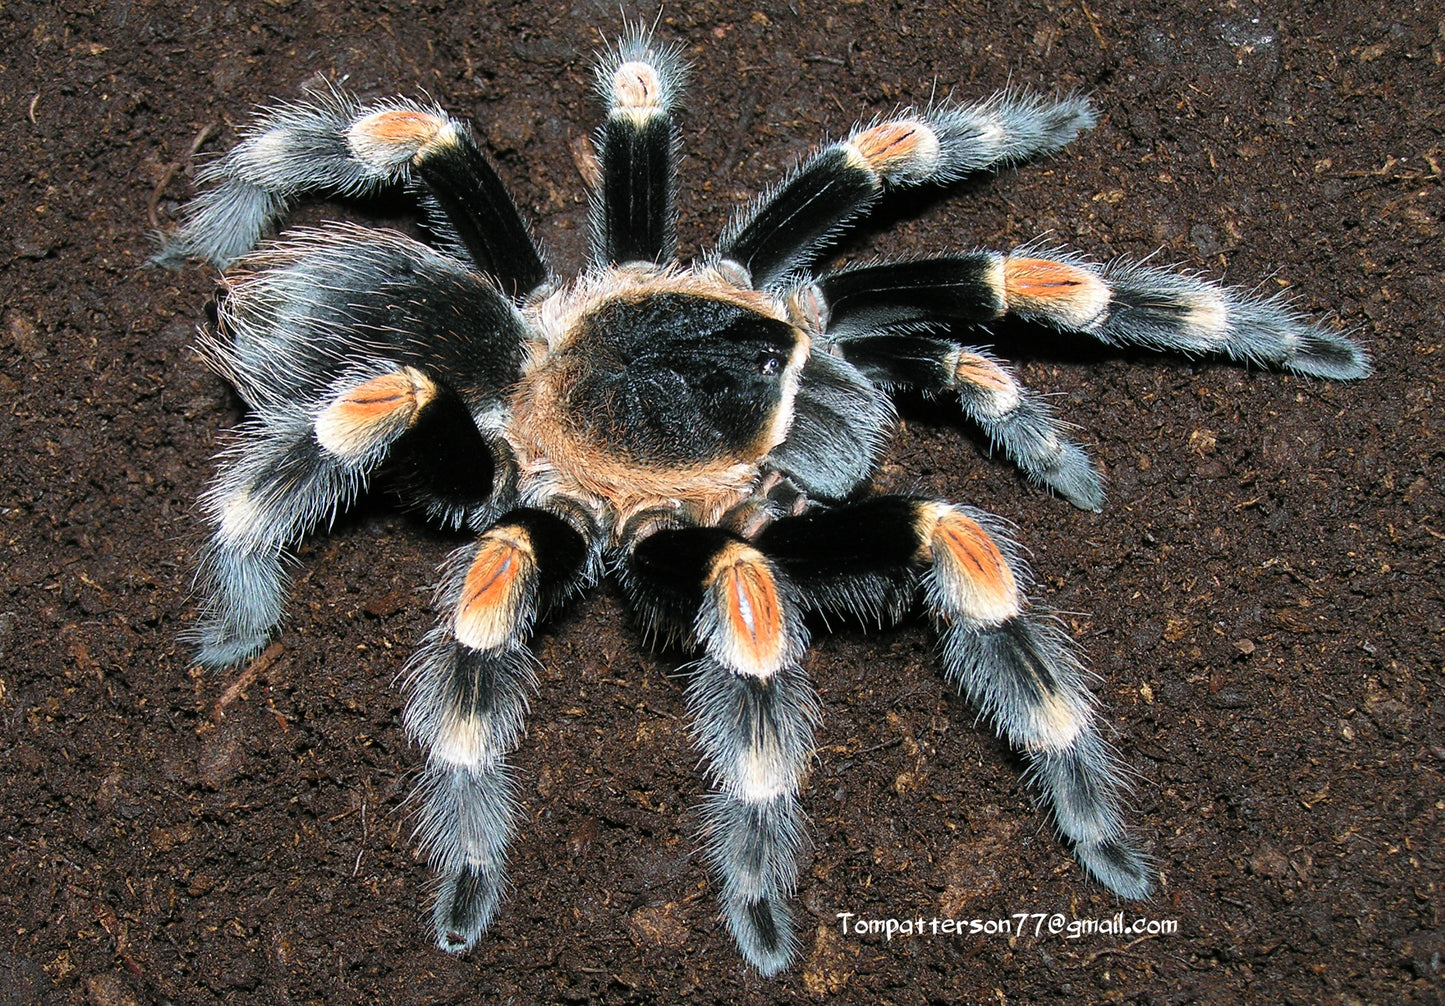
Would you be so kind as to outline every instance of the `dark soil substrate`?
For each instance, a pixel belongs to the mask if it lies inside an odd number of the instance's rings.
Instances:
[[[471,119],[562,273],[584,260],[586,204],[571,145],[595,124],[588,55],[618,31],[617,5],[595,1],[552,15],[540,4],[223,4],[111,0],[74,15],[33,1],[3,6],[3,428],[0,795],[0,1003],[811,1001],[826,993],[861,1002],[1439,1002],[1441,983],[1441,572],[1441,235],[1445,27],[1428,5],[1232,2],[1190,11],[1161,3],[769,3],[755,8],[668,4],[657,33],[683,43],[696,71],[684,120],[683,247],[704,250],[732,210],[824,135],[938,91],[980,97],[1005,84],[1092,93],[1104,121],[1060,156],[895,212],[889,229],[845,245],[848,258],[1049,239],[1101,256],[1143,256],[1278,291],[1356,334],[1375,354],[1375,376],[1343,386],[1209,362],[1101,352],[1053,341],[1013,353],[1030,384],[1051,393],[1107,473],[1112,501],[1102,514],[1082,513],[1029,487],[942,404],[909,400],[880,484],[979,504],[1013,521],[1033,556],[1040,600],[1060,611],[1088,653],[1111,740],[1138,775],[1132,816],[1160,869],[1156,899],[1124,907],[1081,874],[1022,784],[1017,761],[941,683],[924,627],[819,636],[807,663],[825,707],[806,798],[814,842],[800,882],[801,959],[772,982],[745,971],[722,925],[695,836],[701,782],[672,654],[650,655],[610,586],[546,625],[535,646],[545,668],[516,768],[524,825],[514,848],[511,900],[476,951],[454,960],[428,944],[425,869],[409,842],[408,793],[419,754],[402,735],[394,677],[428,624],[433,566],[457,542],[376,498],[300,549],[292,610],[269,661],[253,678],[197,672],[176,637],[192,622],[197,498],[239,404],[190,349],[214,287],[209,268],[146,269],[154,229],[172,225],[198,165],[233,143],[252,106],[326,78],[367,96],[424,91]],[[1176,934],[845,936],[836,917],[994,919],[1021,912],[1177,921]]]

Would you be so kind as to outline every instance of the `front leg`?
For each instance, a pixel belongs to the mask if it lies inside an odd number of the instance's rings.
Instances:
[[[173,265],[186,258],[206,259],[224,268],[251,250],[271,226],[281,220],[297,201],[308,196],[368,198],[408,185],[417,190],[431,230],[449,250],[490,276],[511,296],[523,297],[545,282],[548,276],[541,254],[495,171],[477,146],[468,125],[450,117],[434,104],[395,98],[364,104],[345,92],[334,89],[267,110],[248,126],[239,145],[197,173],[203,191],[187,206],[184,222],[168,239],[157,261]]]
[[[597,88],[608,105],[608,116],[594,138],[600,167],[599,191],[594,193],[591,208],[591,228],[594,263],[606,266],[640,261],[661,264],[672,260],[675,247],[675,165],[679,140],[672,113],[686,75],[679,51],[667,45],[655,45],[649,32],[640,32],[619,43],[597,67]]]
[[[630,548],[623,567],[623,586],[649,631],[689,637],[705,654],[692,668],[686,691],[696,737],[717,790],[706,808],[709,854],[721,880],[721,900],[725,919],[744,957],[765,976],[777,973],[792,959],[796,943],[787,903],[794,890],[804,824],[797,794],[812,747],[812,731],[819,714],[816,694],[799,661],[808,641],[799,603],[784,572],[742,538],[719,528],[673,528],[655,532]]]

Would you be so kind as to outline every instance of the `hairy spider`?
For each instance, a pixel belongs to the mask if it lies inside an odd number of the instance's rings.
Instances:
[[[1369,364],[1358,346],[1269,299],[1138,264],[1101,264],[1039,245],[818,271],[828,249],[896,187],[939,185],[1057,150],[1095,122],[1088,101],[1005,91],[979,104],[937,103],[865,125],[810,157],[736,217],[713,252],[686,266],[674,254],[675,109],[685,74],[679,54],[640,31],[600,58],[596,80],[609,112],[595,139],[590,264],[575,281],[556,280],[469,128],[432,104],[396,99],[367,104],[335,91],[264,111],[241,143],[201,173],[204,186],[163,257],[200,257],[228,267],[217,327],[202,349],[250,406],[202,504],[214,531],[200,561],[199,663],[218,669],[256,656],[282,619],[286,550],[349,504],[378,475],[443,524],[480,534],[445,563],[436,597],[441,617],[407,667],[404,725],[426,752],[417,831],[437,874],[435,938],[448,952],[471,948],[497,912],[516,808],[505,760],[520,740],[534,662],[527,643],[538,617],[611,571],[647,632],[694,647],[685,695],[715,789],[705,806],[706,839],[725,919],[745,959],[766,975],[785,967],[797,943],[788,910],[804,823],[800,795],[820,704],[801,665],[811,612],[892,624],[919,604],[936,626],[943,673],[1021,753],[1082,867],[1122,898],[1145,898],[1153,873],[1121,817],[1122,768],[1097,729],[1085,674],[1057,620],[1026,601],[1028,572],[997,518],[958,503],[867,492],[892,428],[891,389],[946,393],[1026,475],[1086,510],[1102,505],[1101,479],[1046,404],[988,351],[991,325],[1008,318],[1115,345],[1226,357],[1337,380],[1365,376]],[[293,232],[250,252],[299,196],[364,197],[400,187],[418,198],[431,245],[392,231],[337,225]]]

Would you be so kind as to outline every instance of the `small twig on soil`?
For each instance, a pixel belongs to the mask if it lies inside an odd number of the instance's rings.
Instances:
[[[193,158],[200,148],[216,127],[216,122],[208,122],[197,133],[188,149],[187,156],[188,159]]]
[[[360,809],[361,816],[362,838],[358,851],[351,876],[354,877],[358,874],[364,853],[368,836],[368,832],[366,816],[366,801],[363,799]]]
[[[165,167],[165,171],[153,190],[147,205],[147,219],[151,229],[160,230],[160,224],[157,211],[159,202],[168,186],[181,166],[179,162],[170,162]],[[215,129],[216,123],[212,122],[206,124],[197,132],[188,149],[185,160],[189,162]]]
[[[180,166],[177,162],[171,162],[165,166],[165,171],[152,192],[147,205],[147,220],[150,227],[154,230],[160,230],[157,209],[162,195]]]
[[[1093,13],[1085,2],[1080,0],[1080,6],[1087,19],[1094,34],[1099,43],[1101,50],[1108,50],[1108,44],[1104,38],[1100,29],[1097,17]]]
[[[855,757],[898,746],[903,743],[903,737],[897,737],[890,740],[865,749],[850,753],[848,757]]]
[[[1110,955],[1124,956],[1137,959],[1137,955],[1127,953],[1134,947],[1147,940],[1156,939],[1154,935],[1145,935],[1121,947],[1106,947],[1095,951],[1082,960],[1081,966],[1086,967],[1092,964],[1101,956]]]
[[[282,644],[278,642],[272,644],[249,664],[243,670],[239,677],[229,685],[213,705],[211,712],[211,720],[219,724],[225,717],[225,709],[264,673],[279,657],[283,651]]]

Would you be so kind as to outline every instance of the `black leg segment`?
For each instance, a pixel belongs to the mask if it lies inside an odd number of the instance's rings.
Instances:
[[[454,239],[465,249],[479,270],[494,278],[509,296],[521,299],[547,281],[546,266],[513,201],[493,169],[476,145],[469,128],[460,123],[451,122],[413,158],[413,173],[452,230],[446,236]]]
[[[591,214],[594,261],[600,265],[616,265],[634,262],[664,264],[671,260],[675,251],[674,164],[679,140],[671,111],[682,87],[685,71],[679,53],[671,47],[656,45],[648,33],[640,32],[620,44],[597,68],[597,87],[609,113],[595,137],[600,170],[599,190],[594,193]]]
[[[600,254],[610,265],[636,261],[664,263],[673,255],[672,153],[675,137],[669,116],[654,115],[642,120],[627,115],[613,117],[600,128],[599,141],[603,188],[600,194]]]
[[[878,174],[865,165],[859,165],[846,147],[835,146],[817,154],[770,196],[764,199],[718,250],[721,258],[737,263],[746,270],[754,287],[760,289],[785,280],[789,274],[812,264],[818,254],[851,220],[866,213],[878,199],[881,188]]]

